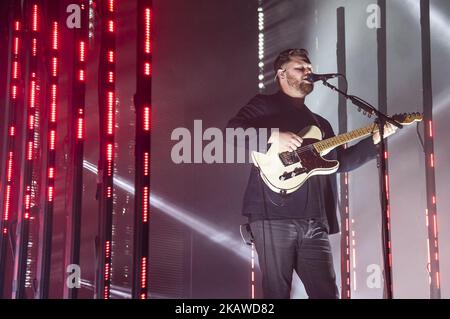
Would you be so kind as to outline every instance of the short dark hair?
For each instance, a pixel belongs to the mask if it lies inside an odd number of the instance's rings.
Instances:
[[[280,70],[284,64],[290,61],[292,56],[296,56],[301,58],[307,62],[307,63],[311,63],[309,58],[309,54],[307,50],[305,49],[301,49],[296,48],[292,49],[288,49],[281,52],[275,60],[274,65],[274,70],[276,74],[279,68]]]

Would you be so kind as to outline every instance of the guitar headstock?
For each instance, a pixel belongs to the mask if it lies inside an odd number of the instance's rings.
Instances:
[[[423,120],[423,114],[416,112],[414,113],[410,113],[396,114],[392,116],[393,119],[403,125],[409,125],[414,123],[415,122],[419,122]]]

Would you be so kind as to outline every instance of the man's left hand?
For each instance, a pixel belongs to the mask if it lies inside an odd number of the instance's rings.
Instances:
[[[385,138],[393,134],[397,131],[398,127],[397,127],[390,123],[387,123],[384,128],[384,138]],[[378,144],[380,141],[380,135],[379,130],[372,135],[374,144]]]

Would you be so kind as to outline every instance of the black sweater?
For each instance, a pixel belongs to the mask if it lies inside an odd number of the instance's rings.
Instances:
[[[330,234],[339,232],[339,228],[336,213],[337,186],[336,175],[313,176],[309,178],[299,190],[287,195],[276,193],[269,189],[263,182],[256,167],[252,166],[249,180],[244,198],[243,209],[243,214],[248,217],[250,221],[265,219],[288,219],[311,218],[322,218],[328,225]],[[227,128],[265,128],[269,129],[276,128],[281,132],[291,131],[289,132],[297,133],[307,126],[314,125],[320,128],[323,134],[323,139],[335,136],[330,123],[322,117],[312,112],[303,104],[301,99],[293,98],[280,91],[272,95],[257,95],[234,116],[228,123]],[[338,147],[325,156],[326,159],[337,159],[340,163],[338,172],[347,172],[356,168],[376,157],[377,150],[370,137],[349,148]]]

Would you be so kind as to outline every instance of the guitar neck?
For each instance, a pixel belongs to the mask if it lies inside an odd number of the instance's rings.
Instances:
[[[314,148],[320,153],[331,150],[337,147],[358,139],[371,135],[375,131],[377,131],[377,124],[371,124],[371,125],[351,131],[340,135],[317,142],[313,144]]]

